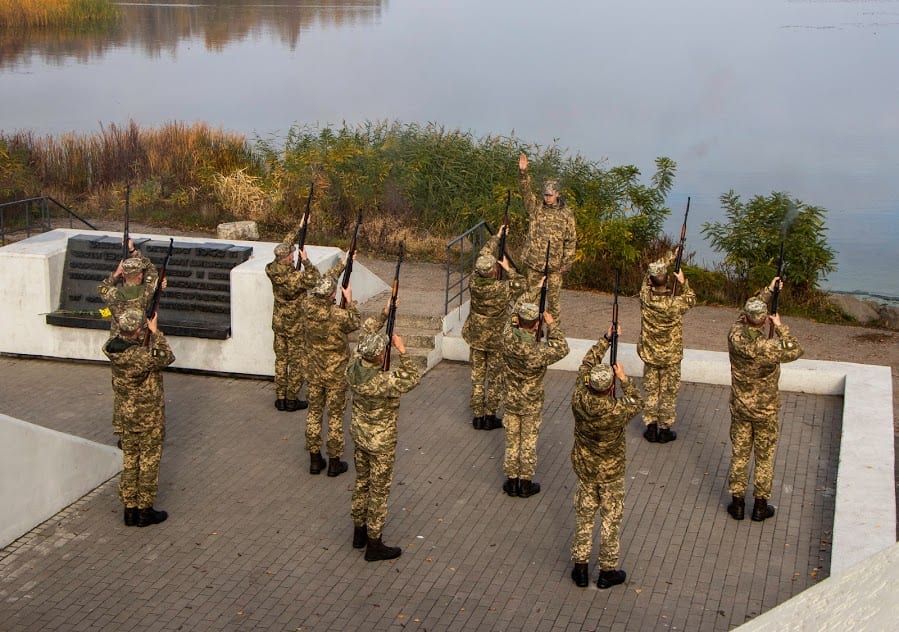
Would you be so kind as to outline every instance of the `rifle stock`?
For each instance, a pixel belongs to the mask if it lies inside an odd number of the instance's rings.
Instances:
[[[166,275],[167,266],[173,253],[173,238],[170,238],[170,242],[166,256],[160,269],[156,286],[154,293],[146,311],[146,316],[149,321],[158,311],[159,304],[161,299],[162,285]],[[143,346],[147,347],[149,344],[150,332],[148,328],[143,341]]]
[[[358,235],[362,221],[362,212],[360,209],[357,219],[351,243],[347,253],[347,261],[344,274],[341,285],[343,289],[348,288],[353,268],[353,260],[356,253]],[[347,304],[346,296],[341,293],[340,308],[346,308]]]
[[[389,371],[390,367],[390,360],[392,344],[392,340],[395,327],[398,294],[400,270],[404,257],[404,242],[401,241],[394,279],[391,294],[385,332],[387,336],[387,344],[382,365],[382,371]]]
[[[687,225],[687,220],[689,212],[691,198],[688,196],[684,219],[681,230],[678,252],[675,260],[674,273],[677,274],[681,269],[682,258],[685,246]],[[676,276],[673,282],[671,294],[674,298],[676,291],[678,282]]]
[[[547,245],[545,259],[543,284],[541,288],[541,292],[539,304],[539,313],[538,326],[535,335],[538,342],[541,340],[544,321],[544,315],[546,308],[548,285],[550,250],[551,244],[550,240],[547,240]]]

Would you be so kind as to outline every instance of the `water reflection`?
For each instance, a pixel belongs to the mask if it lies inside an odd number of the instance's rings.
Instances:
[[[4,34],[0,41],[0,70],[37,60],[49,65],[62,65],[71,61],[87,63],[114,49],[125,47],[140,51],[152,58],[175,53],[182,41],[202,42],[206,50],[213,53],[221,52],[230,44],[266,35],[290,50],[295,50],[303,33],[334,27],[354,27],[374,24],[379,21],[388,4],[387,0],[317,0],[313,2],[290,0],[268,0],[264,3],[249,3],[236,0],[212,0],[201,3],[177,3],[151,0],[143,3],[118,3],[124,17],[118,24],[102,27],[47,29],[26,29]]]

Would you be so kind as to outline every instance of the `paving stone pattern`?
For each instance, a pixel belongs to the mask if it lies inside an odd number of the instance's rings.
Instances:
[[[627,584],[607,590],[575,588],[569,577],[575,478],[570,466],[572,373],[549,371],[537,475],[544,491],[529,499],[509,498],[501,492],[502,431],[475,431],[469,422],[467,365],[443,362],[402,402],[397,464],[384,540],[403,547],[403,556],[392,562],[367,563],[352,546],[349,510],[353,473],[335,478],[308,475],[308,455],[302,452],[304,412],[276,412],[271,382],[170,372],[164,375],[168,423],[157,506],[171,513],[168,522],[148,528],[124,528],[115,478],[0,551],[0,629],[7,630],[446,630],[729,630],[828,576],[839,438],[841,398],[784,393],[783,433],[776,461],[774,520],[734,522],[725,512],[729,443],[726,387],[683,384],[675,443],[646,444],[638,418],[629,427],[622,565],[628,572]],[[0,357],[0,412],[111,445],[111,387],[106,365]]]

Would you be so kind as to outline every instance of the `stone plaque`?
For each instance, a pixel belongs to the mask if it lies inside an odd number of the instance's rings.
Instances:
[[[167,287],[161,294],[159,309],[159,327],[168,335],[223,339],[230,335],[230,270],[245,261],[252,255],[252,248],[224,243],[179,243],[176,239],[166,273]],[[105,306],[97,290],[99,283],[115,270],[121,258],[121,237],[77,235],[68,240],[59,309],[46,317],[48,324],[64,326],[109,329],[109,321],[98,311]],[[170,242],[132,237],[133,243],[160,269],[164,261]]]

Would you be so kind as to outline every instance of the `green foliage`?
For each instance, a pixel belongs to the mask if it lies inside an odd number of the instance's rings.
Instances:
[[[725,253],[723,272],[733,281],[742,287],[742,296],[747,296],[769,282],[776,275],[781,243],[784,244],[784,272],[786,292],[798,299],[814,294],[819,281],[836,269],[834,251],[826,244],[824,219],[826,212],[824,208],[807,205],[783,192],[774,192],[768,197],[757,195],[744,204],[734,192],[730,191],[719,198],[727,218],[726,222],[708,222],[703,225],[702,232],[715,250]]]

